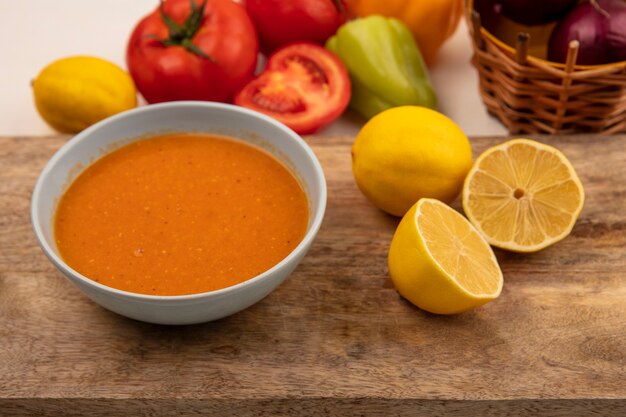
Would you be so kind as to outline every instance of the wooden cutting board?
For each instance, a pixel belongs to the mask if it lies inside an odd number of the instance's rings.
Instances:
[[[388,277],[386,255],[397,220],[373,208],[355,187],[350,168],[350,137],[309,137],[309,141],[325,169],[330,190],[326,219],[309,254],[289,279],[267,298],[239,314],[211,323],[177,328],[140,323],[111,313],[85,298],[49,263],[37,245],[29,222],[29,198],[40,169],[67,137],[27,138],[0,138],[0,415],[70,415],[163,416],[180,415],[295,416],[406,416],[410,415],[489,416],[519,415],[606,416],[626,415],[626,137],[542,137],[564,151],[577,169],[587,193],[586,205],[571,235],[561,243],[531,256],[496,251],[506,280],[501,298],[477,310],[451,317],[430,315],[399,298]],[[472,141],[476,153],[504,140],[500,138],[477,138]]]

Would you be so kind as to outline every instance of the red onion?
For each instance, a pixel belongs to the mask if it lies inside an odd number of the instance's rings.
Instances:
[[[494,11],[518,23],[530,26],[545,24],[559,19],[566,15],[578,2],[578,0],[492,0]]]
[[[548,59],[551,61],[565,63],[569,43],[573,40],[578,40],[580,45],[576,64],[587,65],[598,65],[626,60],[626,1],[620,0],[595,0],[590,2],[581,3],[576,7],[562,20],[555,27],[550,38],[548,48]]]

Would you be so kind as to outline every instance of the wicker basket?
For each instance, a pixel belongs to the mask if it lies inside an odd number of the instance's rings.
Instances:
[[[482,26],[480,16],[473,8],[473,1],[469,0],[466,15],[474,46],[473,64],[479,72],[481,96],[489,112],[499,118],[511,133],[550,133],[593,132],[607,134],[626,132],[626,62],[596,66],[575,66],[579,43],[573,41],[570,45],[566,65],[554,63],[528,55],[528,49],[531,39],[527,33],[519,33],[515,49],[499,40]]]

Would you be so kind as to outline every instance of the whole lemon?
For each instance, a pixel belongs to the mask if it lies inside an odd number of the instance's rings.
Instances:
[[[472,153],[469,140],[458,126],[444,115],[428,108],[412,106],[403,106],[387,110],[372,118],[360,131],[354,143],[352,150],[353,171],[357,185],[364,194],[374,205],[395,216],[403,216],[415,202],[422,198],[433,198],[448,203],[454,200],[461,190],[466,176],[472,165]]]
[[[66,133],[76,133],[105,118],[120,112],[133,108],[137,105],[136,91],[132,78],[123,70],[114,64],[99,58],[84,56],[74,56],[55,61],[43,69],[32,84],[36,107],[42,118],[56,130]]]

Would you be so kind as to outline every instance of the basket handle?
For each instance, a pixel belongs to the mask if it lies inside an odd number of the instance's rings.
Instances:
[[[559,95],[560,106],[558,107],[554,127],[557,133],[562,127],[563,121],[566,111],[566,106],[568,99],[568,91],[572,83],[572,79],[571,74],[573,73],[576,62],[579,49],[579,42],[576,40],[572,40],[569,44],[566,58],[565,69],[565,75],[562,82],[562,89]]]
[[[473,34],[474,41],[478,49],[485,50],[485,42],[481,35],[481,27],[482,27],[480,14],[476,10],[472,10],[471,15],[472,30]]]
[[[516,62],[522,65],[526,65],[527,61],[530,36],[531,35],[527,33],[521,32],[517,34],[516,51]]]

